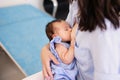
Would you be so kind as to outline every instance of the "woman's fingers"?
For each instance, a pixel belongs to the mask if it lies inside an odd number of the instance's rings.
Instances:
[[[59,64],[58,60],[57,60],[53,54],[50,54],[50,55],[51,62],[52,60],[55,64]]]
[[[58,64],[58,62],[56,58],[54,56],[50,51],[46,51],[45,49],[42,49],[41,55],[42,65],[43,71],[43,75],[45,79],[46,80],[53,80],[53,76],[50,65],[50,61],[52,61],[56,64]]]
[[[59,63],[53,54],[50,52],[48,47],[50,46],[48,45],[44,47],[43,46],[41,53],[41,59],[42,63],[43,73],[45,80],[53,80],[53,76],[50,65],[50,61],[52,61],[56,64],[60,64]]]
[[[46,60],[46,62],[44,62],[43,69],[43,74],[46,80],[53,80],[53,77],[52,72],[50,66],[50,62],[51,60],[55,62],[58,63],[58,62],[54,56],[55,55],[49,54],[49,58],[50,60]]]
[[[50,66],[49,67],[47,66],[46,68],[48,76],[50,76],[47,78],[53,78],[52,72]]]
[[[51,80],[47,78],[51,77],[49,76],[53,74],[49,72],[50,70],[49,71],[47,67],[50,67],[50,60],[51,60],[49,56],[49,54],[51,54],[48,49],[47,51],[45,46],[42,50],[41,55],[42,66],[43,70],[42,68],[43,72],[43,75],[45,79],[46,80]]]
[[[43,67],[43,72],[44,78],[48,78],[49,76],[44,66]]]
[[[43,73],[45,80],[50,80],[50,77],[53,77],[52,74],[50,66],[49,62],[50,63],[51,62],[46,61],[44,65],[43,66]]]

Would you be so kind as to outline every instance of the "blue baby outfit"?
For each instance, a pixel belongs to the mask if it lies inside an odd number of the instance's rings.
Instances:
[[[51,63],[51,68],[54,76],[54,80],[76,80],[76,76],[78,71],[77,70],[76,63],[75,62],[75,58],[72,63],[68,64],[64,64],[59,57],[57,52],[55,48],[55,44],[58,43],[62,44],[66,47],[69,48],[69,44],[67,43],[65,43],[61,42],[61,38],[57,36],[58,37],[53,38],[50,43],[50,51],[52,52],[59,62],[59,64],[57,65],[52,62]]]

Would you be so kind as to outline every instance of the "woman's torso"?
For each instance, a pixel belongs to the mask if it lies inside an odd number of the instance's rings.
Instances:
[[[84,32],[78,31],[77,33],[76,40],[76,44],[77,44],[75,48],[75,57],[77,60],[77,66],[79,69],[79,76],[78,80],[120,80],[120,29],[115,30],[113,27],[112,23],[109,20],[105,19],[106,27],[107,25],[107,30],[103,30],[102,32],[99,28],[96,28],[96,30],[92,32],[87,32],[89,31]],[[70,11],[66,20],[72,27],[77,16],[78,7],[77,2],[78,1],[73,1],[73,2],[70,6]]]
[[[100,77],[98,76],[102,74],[101,73],[105,74],[109,74],[118,75],[120,80],[120,74],[119,76],[120,72],[120,29],[115,30],[113,27],[112,23],[106,19],[105,21],[107,26],[107,30],[103,31],[101,31],[98,27],[95,31],[91,32],[86,32],[88,31],[84,32],[78,31],[76,38],[76,41],[77,45],[75,49],[75,56],[77,60],[77,64],[81,74],[82,75],[84,79],[82,80],[93,80],[93,79],[93,75],[95,80],[98,80],[94,77]],[[111,80],[113,80],[112,78]]]

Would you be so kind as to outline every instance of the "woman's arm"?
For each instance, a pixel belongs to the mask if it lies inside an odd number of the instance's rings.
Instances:
[[[53,78],[53,77],[50,66],[50,61],[52,61],[56,64],[59,64],[57,60],[54,56],[50,51],[49,48],[49,44],[48,44],[44,46],[41,51],[41,55],[42,67],[44,77],[48,79]]]

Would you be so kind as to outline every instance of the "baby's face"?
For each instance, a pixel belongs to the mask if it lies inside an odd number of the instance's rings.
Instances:
[[[55,35],[56,33],[58,37],[59,35],[62,39],[62,41],[66,41],[64,42],[72,40],[71,39],[71,30],[73,29],[71,29],[69,24],[67,22],[63,21],[59,22],[56,22],[53,24],[54,28]]]

